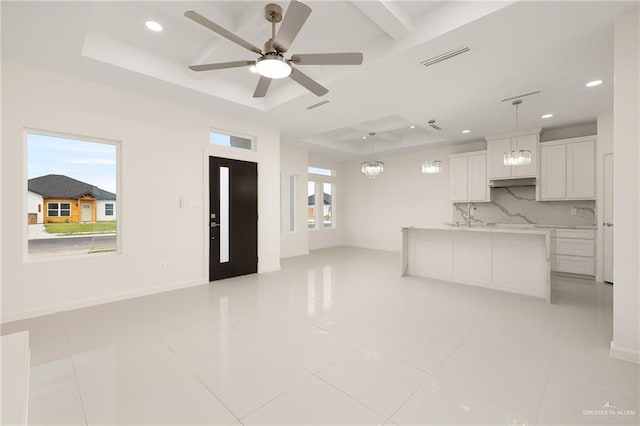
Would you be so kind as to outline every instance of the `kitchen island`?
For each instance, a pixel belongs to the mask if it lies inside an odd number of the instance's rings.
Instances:
[[[520,229],[484,226],[478,227],[442,227],[433,228],[402,227],[402,275],[418,276],[483,287],[541,298],[550,303],[550,231],[543,229]]]

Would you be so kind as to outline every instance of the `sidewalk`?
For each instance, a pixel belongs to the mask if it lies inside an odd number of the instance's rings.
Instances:
[[[45,231],[45,224],[29,224],[28,227],[28,240],[52,239],[69,238],[75,238],[91,236],[109,236],[116,235],[116,233],[83,233],[67,235],[68,234],[51,234]]]

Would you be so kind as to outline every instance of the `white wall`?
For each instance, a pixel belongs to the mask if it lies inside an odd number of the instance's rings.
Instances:
[[[346,245],[399,252],[401,247],[401,227],[406,226],[440,226],[445,222],[451,222],[453,213],[449,189],[449,154],[475,151],[487,149],[485,141],[460,145],[428,148],[423,150],[392,155],[374,155],[375,159],[385,161],[384,172],[374,179],[369,179],[360,172],[361,160],[345,162],[343,166],[343,187],[348,196],[344,200],[344,213],[345,241]],[[443,165],[443,173],[427,175],[421,174],[421,165],[426,160],[441,160]]]
[[[43,221],[43,211],[45,207],[44,205],[43,198],[40,194],[38,194],[28,191],[27,213],[37,213],[37,223],[42,225]]]
[[[117,204],[115,200],[96,200],[96,221],[112,221],[117,220]],[[113,215],[109,216],[105,215],[105,204],[113,204]]]
[[[308,254],[309,250],[309,243],[306,214],[307,202],[307,176],[308,154],[306,150],[287,144],[282,144],[280,152],[281,182],[281,234],[280,256],[283,258]],[[290,176],[297,176],[296,210],[297,215],[296,219],[295,232],[290,232]]]
[[[309,166],[335,170],[335,176],[309,175],[309,179],[324,183],[332,183],[334,194],[332,194],[333,212],[333,228],[322,228],[322,207],[320,207],[318,219],[320,228],[309,230],[309,249],[312,250],[340,246],[344,245],[344,234],[346,225],[344,219],[344,210],[345,194],[350,194],[344,186],[344,179],[343,164],[311,152],[309,155]],[[322,192],[320,191],[316,197],[319,202],[318,206],[322,206]]]
[[[640,163],[640,8],[638,2],[629,8],[617,15],[615,21],[614,86],[614,115],[613,119],[615,164],[614,172],[614,330],[610,356],[640,363],[640,313],[639,309],[640,266],[640,177],[638,164]]]
[[[540,138],[540,142],[544,142],[570,138],[594,135],[598,133],[598,128],[597,121],[551,129],[543,129]]]
[[[194,109],[64,75],[4,60],[2,64],[2,204],[24,208],[2,209],[2,322],[10,320],[206,282],[208,266],[208,185],[206,155],[213,155],[258,162],[259,186],[259,271],[279,270],[280,225],[278,204],[280,185],[279,131],[220,114]],[[26,250],[26,190],[23,133],[25,127],[121,141],[121,166],[122,186],[117,190],[120,206],[121,254],[109,254],[42,262],[22,261]],[[257,136],[257,152],[208,145],[208,132],[210,128]],[[154,214],[149,200],[166,200],[161,215]],[[189,208],[179,208],[180,197],[188,201]],[[166,262],[166,271],[160,271],[159,262]]]
[[[597,227],[596,250],[596,280],[600,282],[604,281],[604,228],[602,224],[604,217],[604,163],[606,155],[613,153],[613,111],[609,111],[598,116],[597,123],[597,132],[598,138],[596,146],[596,190],[597,194],[596,205],[596,223]]]

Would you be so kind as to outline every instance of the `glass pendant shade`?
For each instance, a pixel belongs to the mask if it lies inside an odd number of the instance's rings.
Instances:
[[[532,154],[530,150],[513,150],[503,153],[503,164],[506,166],[516,166],[527,165],[531,164],[532,158]],[[515,108],[515,122],[516,136],[515,141],[516,147],[518,144],[518,139],[517,135],[519,122],[519,107],[522,103],[522,100],[515,100],[512,104]]]
[[[262,76],[273,79],[279,79],[287,77],[291,74],[292,69],[288,62],[281,55],[265,55],[257,60],[255,66],[258,73]]]
[[[442,170],[442,164],[440,160],[428,160],[423,163],[422,168],[422,173],[425,174],[433,174],[440,173]]]
[[[523,150],[515,151],[505,152],[503,158],[503,164],[507,166],[512,166],[527,165],[531,164],[532,158],[531,151],[527,150]]]
[[[362,173],[366,175],[369,179],[373,179],[382,173],[384,169],[384,163],[380,161],[369,160],[361,163],[361,169]]]

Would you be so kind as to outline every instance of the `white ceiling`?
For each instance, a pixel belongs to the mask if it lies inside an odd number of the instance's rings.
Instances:
[[[241,116],[279,128],[284,142],[299,143],[342,160],[368,152],[371,145],[361,137],[375,130],[376,151],[406,149],[432,143],[455,143],[480,139],[484,136],[514,130],[514,110],[510,103],[499,100],[539,89],[542,93],[526,98],[520,110],[521,127],[555,127],[594,120],[599,113],[612,109],[613,77],[613,16],[629,3],[612,1],[594,2],[503,2],[345,1],[307,1],[313,12],[288,53],[363,51],[365,59],[363,66],[307,66],[301,69],[331,91],[320,99],[289,79],[273,82],[265,99],[251,98],[258,77],[243,68],[194,73],[186,67],[191,64],[255,59],[255,55],[183,17],[185,10],[195,10],[259,47],[270,35],[270,25],[264,19],[264,2],[250,1],[168,2],[2,2],[2,56],[168,99]],[[419,63],[427,58],[467,45],[471,51],[427,68]],[[160,21],[166,29],[161,33],[152,33],[143,26],[146,20]],[[588,90],[584,83],[599,77],[605,84]],[[305,108],[324,99],[331,102],[310,111]],[[435,118],[443,131],[432,130],[427,123]],[[553,112],[553,119],[543,120],[540,115]]]

